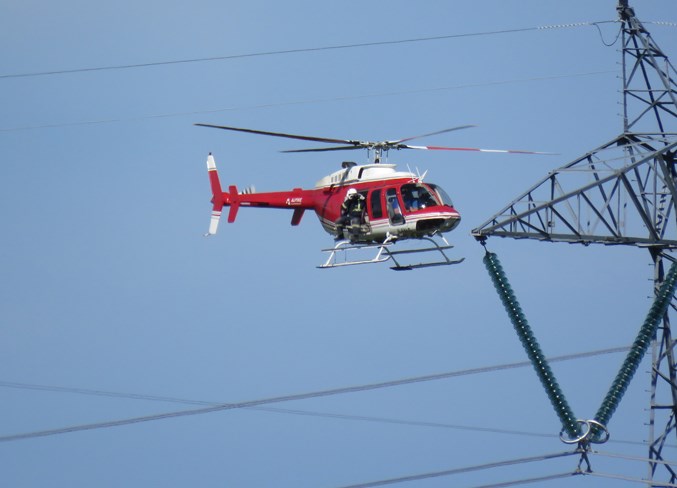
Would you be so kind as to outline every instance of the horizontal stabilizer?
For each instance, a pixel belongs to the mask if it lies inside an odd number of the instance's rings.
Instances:
[[[234,184],[229,187],[229,192],[231,197],[230,200],[230,208],[228,218],[228,223],[232,223],[235,221],[237,213],[239,209],[240,205],[239,201],[235,199],[238,194],[237,188]]]

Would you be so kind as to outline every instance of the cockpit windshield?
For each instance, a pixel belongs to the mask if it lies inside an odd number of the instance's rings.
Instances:
[[[443,200],[432,192],[423,184],[408,183],[401,187],[401,192],[406,211],[416,211],[427,207],[440,205]]]
[[[434,192],[438,197],[442,204],[448,206],[453,207],[453,203],[451,199],[447,193],[443,189],[437,185],[433,184],[427,184]]]

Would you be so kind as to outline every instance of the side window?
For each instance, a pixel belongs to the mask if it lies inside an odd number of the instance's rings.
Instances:
[[[395,188],[391,188],[386,191],[386,202],[388,214],[391,224],[396,225],[400,225],[405,222],[402,213],[397,196],[397,192]]]
[[[383,215],[383,211],[381,201],[381,189],[372,190],[370,198],[371,208],[371,213],[373,219],[381,218]]]
[[[420,184],[412,184],[410,183],[402,185],[401,190],[402,199],[404,204],[405,210],[409,212],[420,210],[428,207],[440,205],[433,194],[424,186]]]
[[[404,204],[405,210],[408,212],[419,210],[420,206],[419,195],[419,190],[416,184],[406,184],[401,187],[401,193]]]

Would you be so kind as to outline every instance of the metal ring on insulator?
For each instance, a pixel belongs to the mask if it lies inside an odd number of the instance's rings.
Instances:
[[[591,436],[590,442],[600,444],[606,443],[609,439],[610,435],[606,426],[597,421],[593,419],[587,421],[588,424],[596,431],[595,434],[599,434],[599,430],[602,430],[604,435],[601,439],[597,439],[597,435]]]
[[[587,438],[591,431],[591,425],[590,421],[584,420],[577,420],[576,423],[581,426],[585,425],[585,431],[577,437],[572,439],[565,439],[564,434],[565,428],[562,428],[559,436],[561,441],[567,444],[577,444]]]

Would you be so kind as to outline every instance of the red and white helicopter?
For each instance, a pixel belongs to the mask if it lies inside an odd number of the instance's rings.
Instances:
[[[323,268],[383,262],[393,259],[392,269],[403,270],[461,263],[463,259],[450,259],[444,252],[452,247],[442,235],[458,227],[461,216],[444,190],[436,184],[424,182],[424,178],[409,171],[397,171],[396,165],[381,162],[390,149],[409,149],[494,152],[529,154],[547,154],[528,151],[503,150],[433,146],[415,146],[404,143],[415,139],[472,127],[466,125],[398,140],[376,142],[307,136],[207,124],[194,124],[199,126],[271,136],[334,144],[339,146],[319,148],[288,150],[281,152],[308,152],[367,149],[373,158],[371,163],[359,165],[353,162],[343,162],[341,169],[319,180],[313,189],[295,188],[291,190],[260,193],[249,191],[239,192],[236,186],[230,185],[227,192],[222,190],[214,158],[210,152],[206,162],[213,196],[212,201],[213,207],[208,235],[214,235],[217,231],[223,207],[229,207],[227,222],[234,222],[240,207],[283,208],[293,210],[291,226],[299,224],[306,210],[313,210],[328,233],[334,235],[337,241],[333,248],[322,250],[329,253],[327,261],[318,267]],[[342,206],[349,192],[359,194],[363,199],[365,210],[359,226],[352,226],[347,230],[337,224],[342,216]],[[437,258],[414,264],[404,264],[402,254],[433,253]],[[394,249],[394,244],[406,240],[414,244],[412,248]],[[370,257],[354,259],[354,251],[361,251],[360,256],[368,253]],[[430,244],[421,247],[423,240]]]

